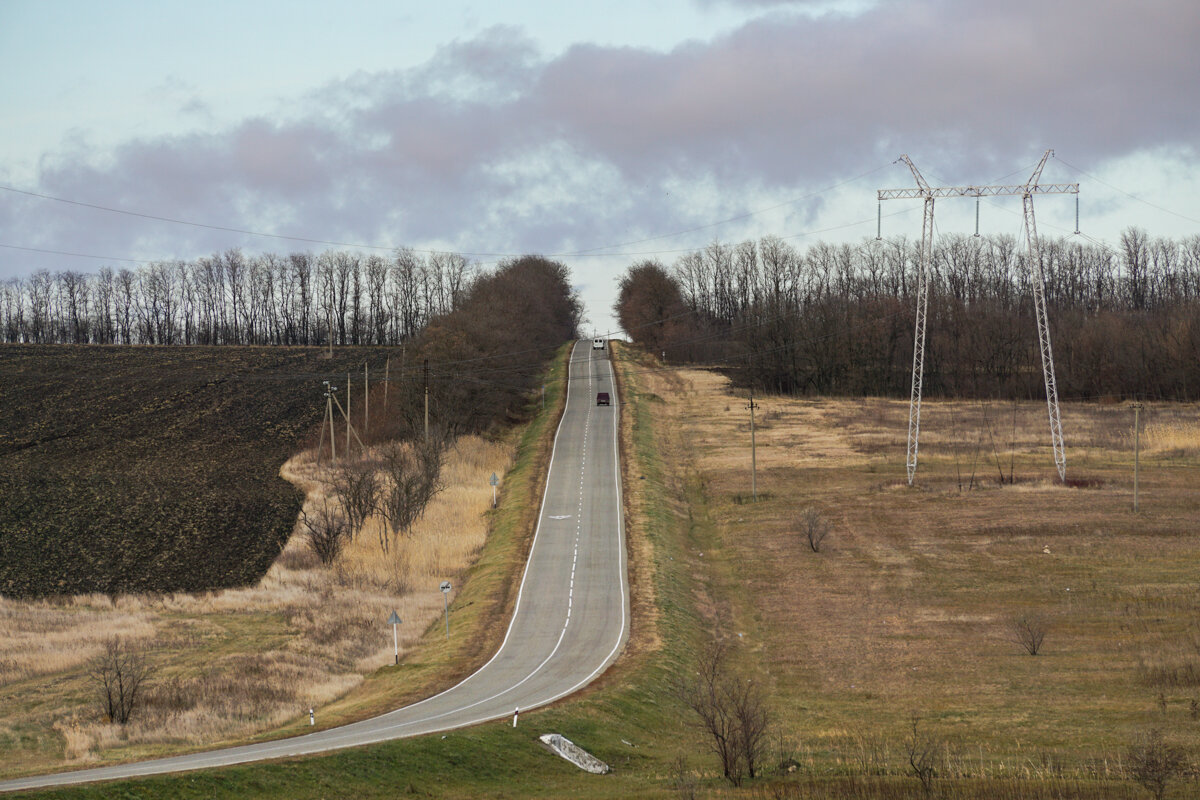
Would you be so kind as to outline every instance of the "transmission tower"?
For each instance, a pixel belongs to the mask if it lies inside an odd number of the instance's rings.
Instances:
[[[901,199],[923,199],[924,211],[917,288],[917,304],[914,337],[914,349],[906,464],[908,485],[912,486],[917,468],[929,284],[929,273],[932,251],[934,198],[968,197],[1001,196],[1022,196],[1024,219],[1030,265],[1034,272],[1033,291],[1054,458],[1060,479],[1065,481],[1065,457],[1054,365],[1046,307],[1043,272],[1033,204],[1033,194],[1078,194],[1078,184],[1039,184],[1041,173],[1053,150],[1046,150],[1028,181],[1022,185],[930,187],[907,155],[899,157],[910,169],[917,184],[916,188],[878,190],[878,200]]]

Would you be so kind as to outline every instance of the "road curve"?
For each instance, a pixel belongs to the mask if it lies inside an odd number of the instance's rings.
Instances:
[[[585,686],[615,660],[629,635],[629,604],[617,437],[620,404],[616,394],[609,350],[594,351],[587,341],[574,345],[568,370],[566,407],[555,438],[541,510],[512,619],[500,648],[484,666],[455,686],[425,700],[367,720],[298,737],[150,761],[0,781],[1,792],[193,770],[311,754],[468,726],[548,704]],[[596,393],[607,391],[612,398],[612,406],[595,406]]]

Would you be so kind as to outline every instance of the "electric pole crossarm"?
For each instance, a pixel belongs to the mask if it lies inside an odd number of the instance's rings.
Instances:
[[[887,189],[878,190],[878,200],[901,199],[923,199],[928,196],[936,198],[960,197],[1023,196],[1027,194],[1079,194],[1079,184],[1063,183],[1064,184],[985,186],[933,187],[926,189],[917,188]]]

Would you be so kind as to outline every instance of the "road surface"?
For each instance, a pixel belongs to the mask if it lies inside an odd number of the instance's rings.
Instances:
[[[566,408],[555,439],[546,486],[532,547],[522,578],[514,614],[500,649],[484,666],[454,687],[420,702],[368,720],[299,737],[151,761],[1,781],[0,792],[202,769],[261,760],[298,756],[463,727],[544,705],[584,687],[615,660],[629,633],[629,606],[617,439],[619,408],[608,349],[595,351],[589,341],[575,344],[570,360]],[[594,405],[597,392],[608,392],[614,401],[608,408]]]

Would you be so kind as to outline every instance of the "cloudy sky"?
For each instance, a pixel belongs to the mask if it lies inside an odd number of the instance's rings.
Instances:
[[[907,152],[932,184],[1023,183],[1045,149],[1055,149],[1042,180],[1081,183],[1081,231],[1113,244],[1130,224],[1162,237],[1200,234],[1200,4],[1193,0],[626,0],[592,4],[514,0],[507,3],[299,2],[87,2],[0,0],[0,279],[44,269],[92,270],[156,259],[191,258],[236,246],[250,253],[324,248],[320,242],[465,251],[484,264],[520,252],[553,254],[571,266],[595,326],[608,328],[616,278],[628,264],[648,257],[671,263],[680,253],[709,243],[775,234],[802,246],[818,240],[856,242],[876,234],[876,189],[911,186],[911,174],[894,159]],[[1037,201],[1044,236],[1074,232],[1074,199],[1048,196]],[[1019,198],[984,204],[981,231],[1020,233]],[[915,202],[885,203],[883,235],[921,235]],[[972,232],[975,204],[963,199],[938,205],[938,232]]]

